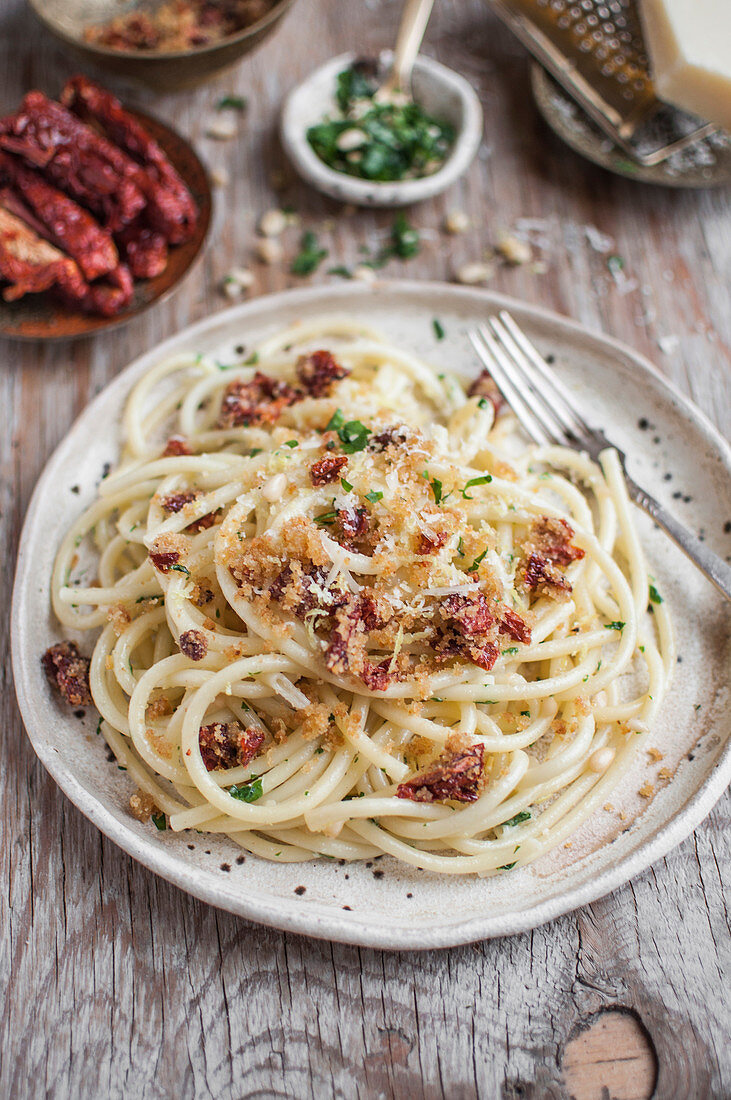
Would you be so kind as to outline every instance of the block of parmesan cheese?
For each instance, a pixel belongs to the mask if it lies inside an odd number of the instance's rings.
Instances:
[[[640,7],[652,74],[658,98],[731,130],[731,0],[641,0]]]

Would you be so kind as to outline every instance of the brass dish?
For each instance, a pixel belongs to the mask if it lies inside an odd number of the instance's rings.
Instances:
[[[170,247],[167,265],[161,274],[152,279],[136,281],[131,302],[125,310],[112,317],[103,317],[72,311],[49,293],[27,295],[15,302],[5,302],[0,295],[0,337],[28,340],[55,340],[81,337],[124,324],[133,319],[150,306],[168,296],[188,272],[199,256],[208,231],[211,217],[212,198],[210,185],[205,168],[188,142],[161,121],[138,110],[127,107],[131,114],[138,118],[164,151],[187,185],[198,207],[199,217],[193,237],[180,245]]]
[[[180,52],[162,53],[151,51],[119,51],[84,41],[84,29],[90,25],[101,24],[143,6],[138,0],[27,0],[32,9],[53,35],[69,47],[78,60],[102,67],[105,74],[112,73],[139,81],[156,91],[171,91],[197,85],[236,63],[269,36],[292,5],[295,0],[278,0],[264,17],[244,29],[217,42]]]

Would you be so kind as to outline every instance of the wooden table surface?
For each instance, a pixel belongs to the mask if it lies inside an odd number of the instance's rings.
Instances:
[[[731,1096],[728,988],[731,973],[726,893],[730,884],[727,798],[682,846],[613,895],[523,936],[430,953],[392,954],[318,942],[256,926],[202,904],[157,878],[107,841],[60,793],[37,761],[21,727],[9,672],[8,613],[0,621],[3,674],[0,786],[2,886],[0,1097],[378,1097],[587,1098],[623,1100],[650,1096],[656,1071],[658,1098]],[[465,74],[481,94],[486,121],[484,146],[469,173],[451,192],[410,212],[413,223],[429,231],[420,257],[388,270],[408,277],[448,279],[466,261],[479,260],[502,228],[529,228],[543,267],[500,267],[490,286],[554,309],[623,340],[646,355],[723,430],[729,429],[731,236],[728,193],[669,191],[618,179],[582,161],[551,136],[531,103],[525,52],[477,0],[438,0],[426,41],[426,51]],[[208,252],[172,299],[112,334],[55,347],[1,342],[0,540],[7,598],[22,517],[42,465],[89,399],[135,356],[188,323],[226,306],[218,285],[231,266],[252,264],[257,295],[300,283],[283,264],[266,266],[251,260],[257,217],[269,207],[293,206],[329,249],[331,264],[354,263],[358,245],[384,235],[392,219],[387,213],[347,213],[292,179],[277,143],[276,122],[282,95],[315,65],[352,45],[371,53],[392,41],[400,11],[399,0],[300,0],[277,34],[240,67],[197,91],[159,97],[114,86],[191,137],[213,170],[227,168],[231,183],[218,189]],[[0,10],[0,111],[10,109],[31,86],[56,93],[75,65],[17,0],[3,0]],[[250,99],[235,140],[218,143],[204,135],[213,104],[231,90]],[[612,237],[627,279],[617,286],[585,226]],[[449,239],[439,229],[449,209],[466,210],[475,229]],[[297,229],[284,238],[288,256],[296,249]]]

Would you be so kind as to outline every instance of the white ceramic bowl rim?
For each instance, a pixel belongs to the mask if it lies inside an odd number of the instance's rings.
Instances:
[[[201,900],[277,928],[321,938],[393,950],[446,947],[490,937],[523,932],[606,895],[668,853],[699,825],[731,781],[731,739],[727,740],[708,773],[689,798],[634,849],[586,881],[562,893],[502,914],[453,919],[430,928],[420,927],[416,935],[403,927],[387,930],[359,915],[340,913],[317,901],[303,907],[298,898],[240,895],[222,899],[217,880],[166,849],[145,845],[99,797],[94,797],[60,759],[44,725],[31,668],[25,660],[25,633],[38,592],[38,578],[29,573],[34,539],[43,526],[43,493],[58,482],[59,471],[75,451],[72,438],[78,425],[91,426],[110,390],[122,401],[134,379],[181,344],[205,336],[207,329],[222,327],[235,317],[242,326],[261,306],[276,299],[295,309],[305,308],[322,300],[328,310],[356,293],[366,300],[375,288],[350,284],[302,289],[259,298],[203,319],[140,356],[88,405],[47,463],[29,503],[20,540],[11,617],[11,642],[16,693],[33,747],[50,775],[84,815],[121,848],[156,873]],[[710,421],[641,355],[607,336],[590,333],[580,324],[551,312],[495,293],[437,283],[382,280],[376,290],[407,299],[429,291],[445,299],[477,304],[484,311],[506,308],[548,326],[556,338],[587,338],[648,375],[666,403],[694,423],[720,463],[731,474],[731,448]]]
[[[352,64],[356,57],[355,53],[344,53],[322,65],[288,94],[282,110],[280,130],[283,145],[298,172],[315,187],[343,200],[368,205],[404,205],[431,197],[447,188],[465,172],[473,160],[482,139],[482,107],[475,91],[464,77],[426,55],[419,54],[413,71],[430,79],[458,97],[462,107],[462,121],[452,149],[443,166],[431,175],[404,181],[369,181],[333,170],[319,158],[308,142],[302,120],[307,111],[300,112],[302,100],[313,82],[328,78],[334,89],[337,74]],[[382,51],[381,58],[388,59],[391,51]],[[314,125],[321,117],[312,117],[308,125]]]

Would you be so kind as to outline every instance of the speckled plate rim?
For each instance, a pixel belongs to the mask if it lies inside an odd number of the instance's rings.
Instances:
[[[43,534],[42,504],[65,462],[78,450],[77,437],[92,427],[102,405],[113,397],[121,404],[133,383],[154,363],[177,348],[225,327],[234,320],[243,324],[278,300],[287,308],[311,308],[319,302],[328,312],[354,296],[366,301],[369,295],[386,292],[389,298],[439,294],[441,301],[481,311],[509,308],[519,318],[549,328],[559,347],[562,337],[587,341],[647,374],[650,387],[692,424],[731,477],[731,449],[709,420],[643,357],[622,343],[547,310],[491,292],[428,282],[381,281],[373,286],[324,286],[269,295],[208,317],[173,336],[135,360],[87,406],[53,454],[39,478],[27,511],[20,541],[12,603],[11,624],[12,665],[19,707],[33,748],[52,778],[84,815],[123,850],[157,874],[197,898],[258,923],[309,936],[388,950],[416,950],[448,947],[487,938],[524,932],[606,895],[667,854],[702,822],[731,781],[731,737],[725,744],[695,792],[638,847],[605,870],[561,894],[511,912],[465,919],[439,916],[431,926],[420,920],[418,929],[384,927],[320,902],[269,895],[253,896],[251,889],[232,897],[213,872],[202,871],[134,833],[99,799],[91,796],[73,772],[60,761],[47,731],[57,717],[48,700],[37,696],[37,679],[30,673],[38,658],[25,625],[39,596],[32,582],[34,548]]]

